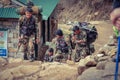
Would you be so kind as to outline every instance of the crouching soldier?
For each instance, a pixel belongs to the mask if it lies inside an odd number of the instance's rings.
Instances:
[[[30,61],[33,61],[34,59],[34,46],[36,31],[36,29],[37,25],[36,27],[37,20],[36,19],[32,14],[33,10],[31,8],[27,8],[25,12],[25,16],[24,14],[19,20],[19,43],[20,41],[19,46],[20,44],[22,48],[19,48],[23,50],[21,50],[24,54],[24,59],[27,60],[29,55],[30,55]],[[21,42],[22,41],[24,42]]]
[[[75,47],[74,53],[72,57],[75,62],[79,61],[80,59],[85,57],[87,53],[86,52],[86,38],[87,36],[85,32],[81,30],[80,29],[78,26],[74,26],[73,29],[74,34],[73,34],[72,38],[72,42],[76,44]]]
[[[49,48],[46,52],[45,54],[44,61],[47,62],[53,62],[53,59],[54,55],[53,57],[54,49],[53,48]]]
[[[69,53],[69,49],[68,45],[65,40],[63,34],[62,30],[58,29],[56,32],[56,36],[54,41],[53,41],[56,45],[55,50],[54,59],[55,61],[59,61],[63,59],[65,59],[65,61],[71,57],[68,57],[72,54]]]

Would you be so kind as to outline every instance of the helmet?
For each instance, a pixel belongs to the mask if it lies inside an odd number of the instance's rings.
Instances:
[[[50,52],[54,52],[53,48],[49,48],[48,52],[49,51]]]
[[[79,30],[79,27],[78,26],[74,26],[73,29],[73,31]]]
[[[56,31],[56,35],[63,36],[63,33],[61,29],[59,29]]]

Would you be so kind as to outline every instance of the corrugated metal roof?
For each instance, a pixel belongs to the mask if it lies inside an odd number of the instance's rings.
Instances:
[[[47,20],[48,18],[51,14],[59,1],[60,0],[32,0],[32,1],[34,4],[35,5],[41,8],[42,6],[42,11],[43,9],[42,14],[44,16],[42,16],[44,20]],[[16,14],[15,10],[17,9],[13,8],[0,8],[0,14],[1,12],[0,17],[3,18],[18,18],[20,17]],[[25,4],[27,3],[27,0],[16,0],[18,1]]]
[[[16,8],[0,8],[0,18],[19,18],[20,16],[16,14]]]

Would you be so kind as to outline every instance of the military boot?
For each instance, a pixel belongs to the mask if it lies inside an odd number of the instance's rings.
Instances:
[[[35,61],[34,60],[34,54],[31,54],[30,61],[31,62]]]
[[[24,60],[28,60],[27,53],[24,53]]]

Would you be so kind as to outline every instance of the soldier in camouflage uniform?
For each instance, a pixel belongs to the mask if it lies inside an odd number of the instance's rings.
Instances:
[[[37,21],[35,17],[35,16],[32,15],[33,10],[30,8],[26,8],[25,15],[22,16],[19,20],[19,45],[17,46],[19,46],[21,50],[19,51],[22,51],[24,54],[24,59],[27,60],[28,58],[29,55],[30,57],[30,61],[33,61],[34,59],[34,45],[36,32],[36,28],[37,26],[36,25]]]
[[[86,46],[86,38],[87,36],[85,32],[81,30],[80,30],[78,26],[74,26],[73,29],[74,34],[73,34],[72,38],[72,42],[76,44],[75,47],[74,54],[73,55],[73,59],[75,62],[80,60],[80,59],[85,57],[86,55],[86,49],[87,51]]]
[[[69,53],[69,47],[65,40],[63,36],[63,34],[62,30],[58,29],[56,32],[56,36],[54,40],[52,42],[56,44],[54,56],[54,60],[56,61],[57,59],[59,61],[64,58],[66,60],[70,58],[68,57],[72,54]]]
[[[53,57],[54,49],[53,48],[49,48],[46,52],[45,54],[44,61],[47,62],[53,62]]]

